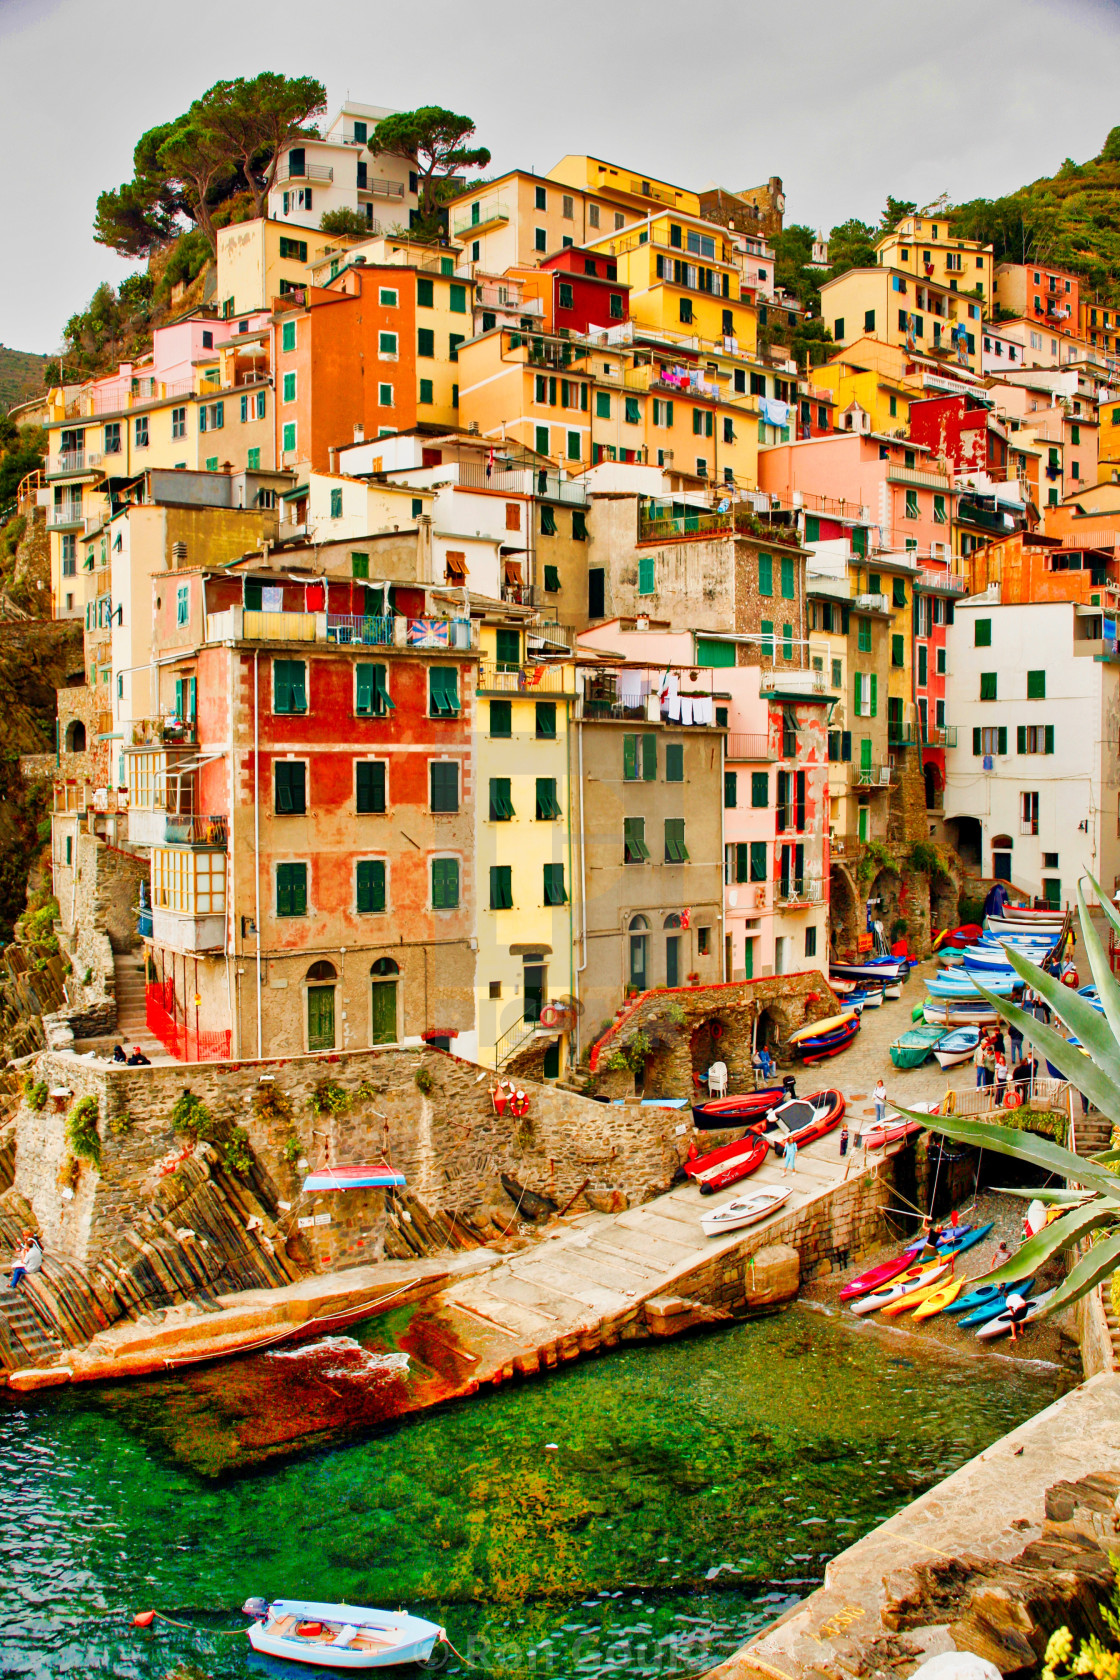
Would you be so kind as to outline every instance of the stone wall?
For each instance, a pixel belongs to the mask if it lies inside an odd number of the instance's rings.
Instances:
[[[17,1187],[32,1203],[48,1244],[86,1261],[96,1258],[135,1209],[149,1203],[161,1160],[184,1145],[169,1119],[176,1100],[187,1087],[220,1119],[245,1127],[262,1170],[277,1187],[281,1213],[304,1234],[312,1261],[321,1269],[379,1258],[385,1215],[381,1190],[332,1193],[300,1201],[301,1159],[317,1164],[389,1159],[427,1207],[454,1210],[503,1205],[512,1217],[514,1206],[500,1185],[503,1172],[562,1206],[588,1181],[593,1189],[620,1191],[635,1203],[667,1189],[693,1134],[671,1109],[606,1107],[567,1090],[521,1081],[531,1100],[525,1118],[495,1114],[489,1071],[436,1050],[356,1052],[287,1061],[118,1068],[65,1053],[44,1052],[36,1063],[35,1078],[68,1095],[38,1112],[23,1101],[17,1113]],[[65,1135],[65,1111],[86,1094],[99,1100],[102,1169],[81,1165],[75,1182]],[[268,1090],[291,1104],[292,1119],[261,1117],[261,1075],[272,1077]],[[308,1100],[327,1079],[339,1090],[334,1112],[312,1113]],[[322,1217],[330,1223],[298,1225]]]
[[[1076,1307],[1078,1338],[1084,1375],[1088,1379],[1102,1372],[1115,1373],[1120,1368],[1099,1287],[1081,1298]]]

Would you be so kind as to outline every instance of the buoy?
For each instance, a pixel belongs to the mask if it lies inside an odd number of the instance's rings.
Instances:
[[[717,1021],[710,1024],[710,1034],[713,1039],[718,1041],[724,1035],[724,1025]]]
[[[153,1624],[156,1614],[155,1610],[148,1610],[135,1614],[130,1625],[137,1628],[144,1628],[149,1627]]]

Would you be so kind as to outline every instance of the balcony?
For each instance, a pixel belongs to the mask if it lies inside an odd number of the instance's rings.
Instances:
[[[293,612],[266,612],[233,607],[217,613],[206,614],[206,643],[256,641],[392,647],[398,650],[470,650],[478,647],[478,629],[469,619],[443,617],[368,619],[360,616]],[[366,641],[366,626],[373,626],[374,641]]]
[[[131,748],[154,747],[182,747],[193,746],[197,741],[197,728],[194,720],[183,720],[173,717],[156,716],[152,717],[139,717],[132,720]]]
[[[928,591],[938,591],[955,594],[964,594],[967,588],[967,579],[944,571],[930,570],[919,570],[915,579],[915,586]]]
[[[405,194],[405,189],[402,183],[379,177],[368,177],[365,182],[359,180],[357,188],[358,193],[399,201],[403,201]]]
[[[80,502],[53,506],[48,509],[46,523],[48,530],[75,530],[83,526],[83,514]]]
[[[166,814],[164,843],[170,845],[196,846],[211,850],[224,850],[228,848],[228,831],[227,818],[223,815],[200,815]]]
[[[281,185],[286,182],[307,180],[312,182],[329,183],[333,182],[334,171],[332,166],[316,164],[304,164],[302,168],[292,169],[290,165],[290,155],[277,173],[276,184]]]
[[[393,616],[371,617],[327,613],[327,640],[342,645],[379,646],[393,646]]]
[[[542,694],[573,694],[572,664],[565,663],[543,666],[503,667],[490,662],[480,663],[476,687],[480,693],[521,694],[531,697]]]
[[[888,745],[892,747],[905,748],[917,744],[918,738],[917,734],[910,724],[905,724],[888,722]]]
[[[152,911],[152,940],[159,946],[185,954],[224,950],[226,935],[226,917],[224,912],[199,915],[190,915],[157,908]]]
[[[471,213],[455,222],[452,229],[453,235],[456,239],[468,240],[502,225],[508,224],[510,217],[507,205],[498,201],[479,202],[471,207]]]
[[[732,535],[733,525],[729,514],[712,513],[698,509],[675,516],[648,518],[639,513],[638,532],[638,543],[672,541],[687,537],[709,538]]]
[[[753,733],[731,732],[727,737],[726,758],[728,762],[759,763],[776,761],[780,755],[777,746],[771,744],[768,734],[763,732]]]
[[[923,745],[933,748],[955,748],[957,744],[957,726],[927,726],[923,739]]]
[[[850,764],[852,786],[858,788],[888,790],[892,784],[892,768],[890,764],[877,762],[869,764]]]
[[[953,489],[952,480],[946,475],[934,472],[928,472],[892,465],[888,467],[887,478],[889,483],[918,488],[927,488],[947,494],[951,493]]]
[[[761,675],[760,686],[761,691],[776,690],[787,693],[824,694],[831,692],[830,685],[825,673],[814,669],[764,671]]]
[[[820,905],[824,900],[822,881],[815,879],[790,879],[784,882],[780,879],[775,884],[775,902],[778,907],[790,909]]]
[[[141,908],[138,913],[137,922],[137,931],[140,938],[145,939],[151,939],[153,932],[153,918],[150,908]]]
[[[47,461],[46,474],[48,478],[80,476],[97,472],[102,468],[103,454],[81,451],[71,451],[49,456]]]
[[[882,593],[865,593],[855,597],[851,603],[853,610],[865,613],[870,612],[891,613],[891,602],[889,597]]]

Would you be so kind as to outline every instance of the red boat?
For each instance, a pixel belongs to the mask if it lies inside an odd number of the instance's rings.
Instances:
[[[694,1124],[701,1129],[714,1129],[746,1125],[765,1117],[769,1110],[786,1099],[785,1087],[779,1086],[705,1101],[692,1106]]]
[[[804,1099],[795,1099],[773,1108],[770,1118],[780,1126],[785,1135],[772,1141],[775,1153],[780,1154],[791,1136],[800,1148],[824,1136],[839,1124],[845,1112],[846,1104],[843,1094],[833,1088],[812,1094]]]
[[[983,930],[979,924],[964,924],[952,930],[942,930],[933,941],[932,950],[936,951],[943,948],[962,949],[982,938]]]
[[[704,1155],[697,1155],[684,1162],[684,1171],[698,1182],[701,1194],[711,1194],[743,1179],[760,1167],[767,1156],[769,1145],[766,1138],[751,1130],[744,1138]]]

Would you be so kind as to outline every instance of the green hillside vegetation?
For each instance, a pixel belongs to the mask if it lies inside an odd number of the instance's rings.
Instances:
[[[13,406],[41,394],[43,386],[43,373],[48,357],[34,353],[19,351],[0,346],[0,414],[5,414]]]

